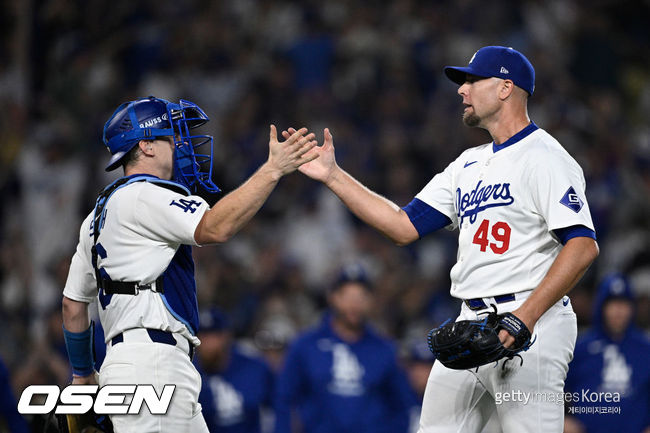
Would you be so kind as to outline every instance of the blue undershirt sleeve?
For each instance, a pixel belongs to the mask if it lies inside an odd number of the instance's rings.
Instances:
[[[575,225],[571,226],[553,230],[553,232],[563,245],[571,239],[577,237],[588,237],[596,240],[596,235],[594,231],[585,226],[581,225]]]
[[[402,208],[407,214],[412,223],[418,232],[420,238],[424,237],[427,234],[440,229],[452,223],[449,217],[415,197],[409,204]]]

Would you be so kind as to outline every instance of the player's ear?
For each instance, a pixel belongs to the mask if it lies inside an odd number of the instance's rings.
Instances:
[[[502,80],[499,86],[499,97],[502,101],[503,100],[507,99],[513,92],[515,88],[513,81],[508,79],[503,79],[505,80]]]
[[[153,147],[152,145],[153,141],[151,140],[140,140],[138,144],[139,147],[142,153],[146,155],[152,156],[153,154]]]

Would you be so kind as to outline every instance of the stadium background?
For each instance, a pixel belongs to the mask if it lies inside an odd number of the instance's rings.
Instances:
[[[627,272],[639,296],[637,322],[648,331],[650,323],[650,143],[649,1],[414,1],[202,1],[80,2],[61,0],[3,1],[0,19],[0,193],[0,329],[0,356],[8,366],[16,396],[30,383],[66,383],[69,373],[60,330],[60,297],[81,221],[92,207],[99,189],[118,174],[102,172],[109,155],[101,144],[101,129],[114,108],[122,101],[151,94],[171,100],[188,99],[198,103],[212,119],[205,129],[216,137],[216,183],[226,192],[236,187],[266,159],[269,122],[279,127],[306,126],[321,135],[325,125],[333,131],[339,164],[376,191],[403,205],[465,148],[490,140],[484,131],[463,127],[457,89],[442,74],[444,64],[464,65],[478,47],[493,44],[512,46],[525,53],[536,67],[537,87],[530,104],[531,119],[554,135],[582,165],[602,254],[570,295],[582,329],[590,324],[593,292],[600,277],[614,270]],[[284,178],[258,216],[228,244],[195,250],[200,307],[218,305],[230,313],[238,337],[248,340],[273,357],[298,332],[313,323],[325,306],[324,294],[342,264],[355,260],[367,266],[375,283],[377,302],[373,322],[405,350],[430,327],[455,314],[458,302],[448,296],[448,272],[456,256],[455,233],[444,232],[399,249],[352,217],[325,188],[297,173]]]

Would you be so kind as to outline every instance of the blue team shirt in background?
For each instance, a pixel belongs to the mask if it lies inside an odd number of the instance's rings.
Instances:
[[[19,413],[17,409],[17,403],[12,390],[9,378],[9,372],[1,358],[0,359],[0,426],[5,422],[11,433],[28,433],[29,429],[28,425],[24,418]]]
[[[408,431],[409,409],[417,403],[415,395],[409,386],[405,374],[398,365],[395,350],[391,343],[368,327],[359,341],[351,343],[341,340],[333,331],[330,324],[331,316],[326,316],[319,327],[307,332],[296,339],[289,349],[284,367],[277,382],[275,403],[276,433],[291,433],[291,411],[295,408],[305,433],[399,433]]]
[[[595,301],[593,323],[592,328],[577,341],[573,360],[569,365],[569,370],[565,386],[570,415],[577,417],[584,425],[588,433],[639,433],[650,425],[650,339],[631,324],[620,341],[614,341],[607,334],[603,325],[602,308],[606,300],[607,294],[605,290],[600,290]],[[620,394],[620,402],[608,402],[603,398],[597,397],[598,393]],[[584,391],[587,397],[582,396]]]
[[[260,358],[246,353],[236,345],[232,347],[230,359],[225,370],[217,373],[207,372],[196,360],[196,366],[202,377],[202,386],[199,397],[199,402],[202,406],[202,412],[211,433],[259,433],[261,429],[260,408],[264,406],[270,408],[273,388],[273,375],[269,366]]]

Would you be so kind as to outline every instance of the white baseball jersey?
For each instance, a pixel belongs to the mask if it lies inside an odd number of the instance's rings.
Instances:
[[[63,296],[77,301],[90,303],[98,295],[100,319],[105,331],[106,342],[123,331],[134,328],[145,328],[158,329],[181,334],[198,346],[199,341],[195,334],[198,323],[198,315],[190,245],[196,245],[193,233],[209,205],[199,196],[187,196],[153,183],[158,181],[154,176],[146,176],[147,180],[131,183],[116,190],[106,204],[104,224],[97,239],[97,266],[104,277],[116,281],[137,282],[141,284],[154,283],[162,274],[164,278],[164,293],[158,293],[151,290],[142,290],[136,295],[130,295],[98,293],[91,251],[93,244],[93,224],[94,210],[82,223],[78,247],[72,261]]]
[[[486,144],[466,150],[442,172],[438,174],[415,197],[451,219],[450,228],[460,228],[457,262],[451,270],[451,295],[463,299],[494,296],[534,289],[543,279],[562,247],[552,230],[578,225],[594,230],[585,195],[585,179],[580,166],[552,136],[532,123],[501,146]]]

